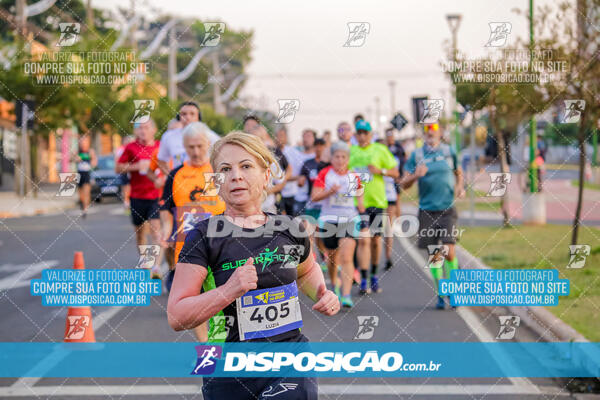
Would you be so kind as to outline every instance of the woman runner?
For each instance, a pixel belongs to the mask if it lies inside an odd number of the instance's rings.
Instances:
[[[262,212],[261,207],[271,180],[271,166],[276,160],[259,137],[239,132],[232,132],[214,144],[211,151],[210,162],[215,172],[225,174],[219,193],[226,205],[225,213],[201,221],[187,236],[177,266],[167,308],[169,325],[176,330],[191,329],[209,320],[209,341],[242,341],[299,342],[308,340],[300,331],[302,321],[298,301],[299,290],[315,302],[312,309],[330,317],[341,309],[337,296],[326,288],[322,271],[312,256],[307,233],[299,234],[300,224],[289,216],[278,216]],[[268,399],[272,390],[283,381],[295,383],[294,389],[278,395],[278,399],[317,399],[317,386],[314,378],[204,378],[202,391],[205,399]],[[275,323],[264,318],[271,301],[268,293],[277,293]],[[265,234],[274,219],[279,219],[276,228]],[[214,233],[229,230],[233,234],[222,235]]]

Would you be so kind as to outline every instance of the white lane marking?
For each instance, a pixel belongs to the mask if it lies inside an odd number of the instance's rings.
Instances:
[[[481,323],[479,319],[473,311],[467,307],[459,307],[455,310],[481,342],[496,342],[495,337],[487,331],[487,330]],[[421,266],[420,270],[433,282],[433,278],[430,274],[426,272],[424,266],[426,266],[427,262],[417,249],[404,237],[398,237],[399,240],[402,246],[418,265]],[[514,385],[521,387],[526,387],[537,388],[528,378],[514,377],[507,377]],[[495,352],[492,356],[497,360],[500,368],[506,368],[510,361],[502,354]],[[515,371],[514,365],[511,370]]]
[[[110,215],[125,215],[125,209],[122,207],[117,207],[119,208],[114,208],[111,210],[109,212]]]
[[[0,267],[0,271],[21,271],[0,279],[0,291],[16,288],[27,286],[30,284],[30,278],[38,274],[44,269],[52,268],[60,263],[56,260],[50,260],[48,261],[42,261],[37,263],[16,265],[9,264]]]
[[[26,377],[21,377],[10,386],[14,388],[18,387],[31,389],[41,378],[44,374],[62,360],[70,352],[62,350],[56,350],[41,360],[26,373]],[[92,324],[95,333],[105,324],[120,311],[125,307],[123,306],[114,306],[94,316]]]
[[[414,384],[384,385],[369,385],[361,384],[351,385],[350,390],[347,384],[320,384],[319,389],[319,395],[375,395],[384,396],[413,395],[417,396],[424,395],[433,395],[446,396],[450,395],[471,396],[502,395],[533,395],[538,394],[550,396],[569,395],[558,387],[544,386],[534,390],[530,388],[511,385],[494,385],[484,384],[462,385],[431,384],[425,385]],[[74,396],[82,397],[92,396],[160,395],[166,396],[201,395],[201,385],[186,385],[182,384],[172,385],[85,385],[38,386],[26,388],[0,387],[0,394],[2,398],[9,397]]]
[[[82,212],[79,208],[75,210],[70,210],[66,212],[67,215],[77,217],[81,216]],[[98,213],[100,210],[96,207],[89,207],[86,213],[88,215],[92,215]],[[64,212],[59,213],[63,215]],[[82,220],[78,221],[81,222],[81,221]]]

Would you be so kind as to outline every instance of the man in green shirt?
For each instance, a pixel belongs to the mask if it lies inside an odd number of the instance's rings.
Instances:
[[[360,234],[357,251],[361,274],[360,294],[364,294],[381,291],[378,283],[377,272],[382,243],[381,236],[383,229],[383,214],[388,205],[383,176],[398,177],[397,163],[393,155],[386,146],[379,143],[372,143],[372,134],[370,124],[362,119],[355,123],[356,137],[358,144],[351,147],[349,166],[351,170],[359,175],[361,182],[364,186],[364,201],[365,213],[361,214]],[[371,262],[371,287],[369,290],[367,281],[369,261]]]

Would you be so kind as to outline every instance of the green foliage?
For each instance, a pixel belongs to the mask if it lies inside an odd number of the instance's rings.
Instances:
[[[235,128],[240,125],[233,119],[216,113],[213,108],[207,105],[200,105],[201,110],[202,114],[203,120],[211,129],[220,135],[223,136],[232,131],[237,129]]]
[[[157,55],[148,61],[150,70],[142,81],[113,84],[38,84],[31,75],[24,74],[24,64],[33,60],[31,44],[16,36],[9,25],[4,23],[0,28],[0,48],[14,47],[16,51],[9,68],[0,70],[0,96],[10,101],[25,98],[35,100],[36,106],[34,134],[43,134],[75,123],[80,132],[120,134],[127,135],[132,133],[131,119],[134,114],[134,99],[154,99],[155,107],[151,115],[157,125],[159,134],[165,131],[168,123],[176,114],[177,104],[183,100],[193,100],[201,105],[204,121],[218,134],[225,134],[240,126],[240,121],[215,113],[212,107],[212,92],[208,78],[212,73],[212,63],[208,57],[202,60],[190,78],[178,85],[180,98],[172,102],[166,97],[167,75],[167,56]],[[88,29],[86,25],[86,7],[82,0],[59,0],[48,12],[28,18],[28,23],[36,25],[43,30],[43,35],[35,35],[34,50],[45,47],[45,53],[66,52],[109,52],[119,33],[109,28],[103,11],[94,10],[95,29]],[[226,27],[219,48],[219,65],[225,70],[222,93],[237,75],[243,74],[244,68],[250,61],[252,31],[233,31]],[[186,51],[177,51],[178,71],[182,70],[200,48],[200,42],[204,27],[201,21],[189,20],[181,23],[186,29],[183,39],[191,47]],[[72,46],[60,48],[55,46],[59,33],[58,22],[81,22],[81,31],[78,41]],[[14,1],[0,0],[0,6],[14,15]],[[87,69],[90,61],[77,59],[81,61],[83,68]],[[135,49],[123,47],[117,51],[130,52]],[[244,85],[240,85],[234,94],[235,98]],[[120,75],[113,72],[94,75]],[[140,45],[137,54],[147,43]],[[160,29],[161,23],[155,25]]]
[[[532,84],[492,83],[461,83],[456,85],[457,97],[458,102],[464,106],[468,106],[471,110],[476,111],[495,107],[495,113],[498,129],[511,134],[516,133],[518,126],[538,112],[546,108],[547,104],[539,88]],[[476,60],[484,64],[507,65],[512,61],[501,57],[501,59],[483,58]],[[450,71],[449,75],[456,81],[457,74]],[[490,97],[494,89],[494,99]],[[507,74],[506,69],[499,72]],[[523,70],[517,69],[517,73]],[[457,62],[467,61],[464,59]]]
[[[544,133],[544,137],[548,138],[553,144],[562,145],[571,145],[577,142],[577,136],[579,128],[576,124],[548,124],[545,128]]]

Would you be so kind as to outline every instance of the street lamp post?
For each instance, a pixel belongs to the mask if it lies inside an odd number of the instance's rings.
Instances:
[[[595,131],[594,132],[594,136],[592,136],[592,166],[597,167],[598,165],[598,131],[600,131],[600,118],[598,121],[598,126],[597,126]]]
[[[447,14],[446,17],[448,25],[452,34],[452,60],[456,63],[457,55],[457,34],[460,24],[462,16],[461,14]],[[457,107],[458,102],[456,98],[456,85],[454,85],[454,92],[452,98],[453,104],[452,111],[453,109],[454,125],[454,132],[456,152],[458,155],[461,149],[460,136],[458,127],[459,121]]]
[[[216,51],[212,53],[213,83],[213,104],[215,112],[219,114],[226,114],[225,107],[221,99],[221,85],[223,81],[222,71],[219,67],[219,59],[218,54]]]
[[[392,81],[389,81],[390,91],[390,108],[391,106],[390,113],[390,120],[394,116],[396,111],[395,98],[395,89],[396,83],[394,80],[390,80]]]
[[[169,42],[168,65],[168,97],[172,100],[177,100],[177,83],[175,78],[177,66],[176,60],[177,50],[177,43],[175,27],[171,27],[169,31]]]
[[[380,100],[379,96],[374,97],[375,107],[375,116],[373,121],[375,122],[374,127],[377,133],[377,136],[380,137],[380,123],[381,125],[380,118],[381,120],[380,115],[381,115],[380,110]]]
[[[537,174],[538,170],[535,161],[535,151],[537,147],[537,125],[534,113],[529,122],[529,165],[528,169],[529,183],[529,189],[527,193],[523,193],[522,202],[522,219],[524,224],[544,225],[546,222],[546,207],[544,193],[538,190],[538,178]],[[534,29],[533,8],[534,4],[533,0],[529,0],[529,17],[530,41],[529,45],[530,53],[530,65],[533,65],[535,53],[534,48]]]
[[[536,128],[536,121],[533,115],[530,121],[530,123],[529,152],[529,170],[530,192],[533,193],[537,192],[537,175],[535,165],[535,149],[537,145]],[[530,63],[533,63],[534,50],[533,5],[533,0],[529,0],[529,17],[530,39]]]

